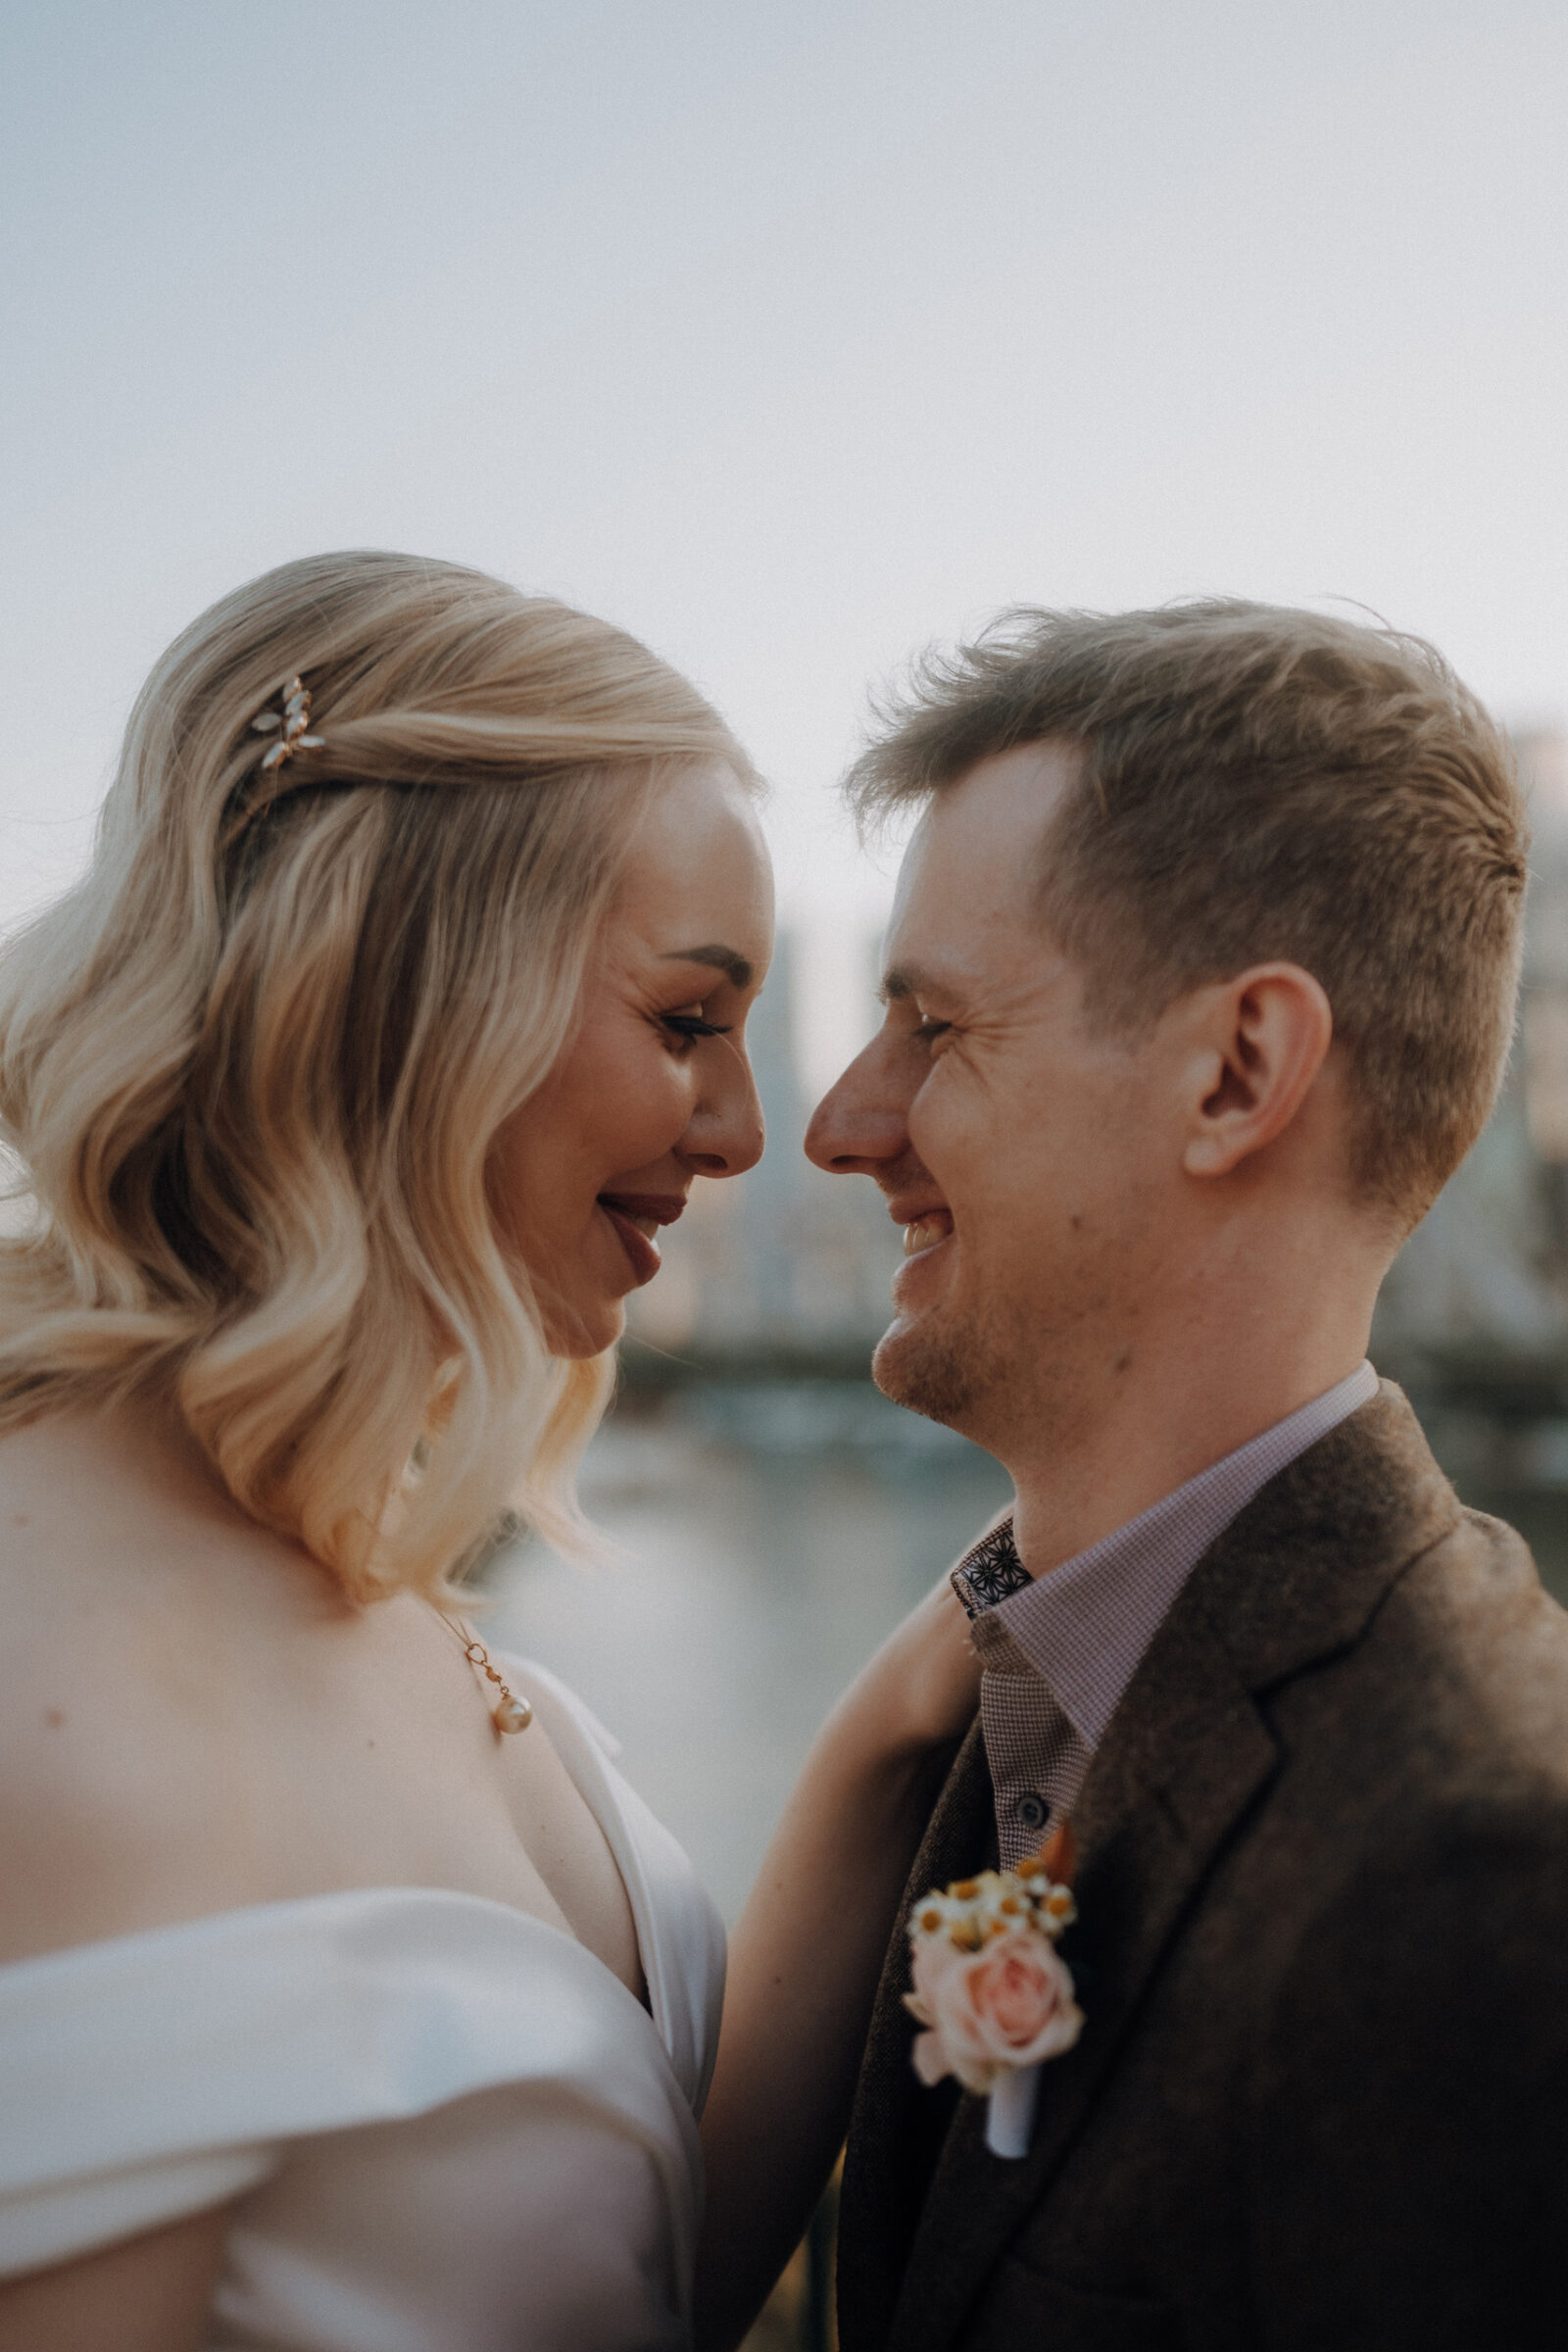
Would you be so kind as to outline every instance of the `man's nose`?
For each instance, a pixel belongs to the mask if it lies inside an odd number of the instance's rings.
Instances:
[[[882,1038],[873,1040],[829,1090],[812,1114],[804,1143],[810,1161],[830,1173],[871,1173],[903,1155],[908,1149],[906,1108]]]

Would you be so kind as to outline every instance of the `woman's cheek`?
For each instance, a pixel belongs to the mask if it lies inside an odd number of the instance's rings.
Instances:
[[[628,1055],[621,1069],[606,1074],[605,1106],[616,1123],[617,1134],[611,1153],[619,1171],[645,1166],[672,1151],[689,1125],[695,1103],[696,1086],[689,1059],[678,1059],[658,1045],[656,1061]]]
[[[686,1132],[694,1112],[697,1096],[697,1077],[691,1061],[670,1062],[661,1094],[660,1141],[653,1155],[673,1151]]]

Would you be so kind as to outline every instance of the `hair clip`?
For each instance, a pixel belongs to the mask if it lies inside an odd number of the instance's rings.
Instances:
[[[279,736],[262,758],[260,767],[263,772],[273,771],[297,752],[324,749],[323,739],[308,732],[312,698],[299,675],[294,675],[283,688],[283,712],[266,709],[251,721],[253,731]]]

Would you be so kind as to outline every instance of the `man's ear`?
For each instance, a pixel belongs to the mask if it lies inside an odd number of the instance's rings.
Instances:
[[[1296,1117],[1328,1054],[1333,1036],[1332,1011],[1324,989],[1314,977],[1297,964],[1278,962],[1254,966],[1232,979],[1196,991],[1188,1008],[1192,1020],[1194,1052],[1189,1132],[1181,1161],[1187,1173],[1200,1177],[1223,1176],[1279,1137]]]

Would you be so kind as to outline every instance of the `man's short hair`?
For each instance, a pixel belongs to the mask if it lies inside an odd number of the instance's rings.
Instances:
[[[926,656],[848,777],[848,796],[862,823],[930,799],[991,756],[1049,739],[1081,747],[1080,779],[1040,845],[1040,912],[1053,937],[1084,971],[1089,1017],[1112,1029],[1138,1029],[1188,990],[1265,960],[1288,959],[1312,972],[1327,992],[1352,1087],[1351,1176],[1356,1192],[1413,1224],[1473,1143],[1489,1115],[1506,1060],[1516,997],[1528,842],[1525,809],[1505,736],[1431,645],[1385,627],[1237,600],[1212,600],[1116,615],[1017,609],[955,654]]]

